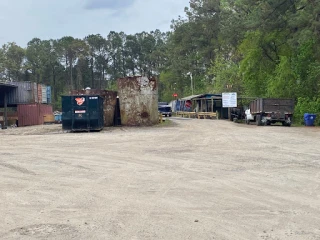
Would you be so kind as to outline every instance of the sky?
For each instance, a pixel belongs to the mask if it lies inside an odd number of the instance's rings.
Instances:
[[[189,5],[189,0],[0,0],[0,46],[8,42],[15,42],[22,47],[26,47],[28,42],[35,37],[42,39],[57,39],[66,36],[72,36],[81,39],[90,34],[100,34],[106,37],[110,31],[123,32],[127,34],[132,34],[144,31],[150,31],[158,29],[162,31],[166,31],[170,30],[171,19],[177,19],[179,15],[184,16],[184,8]]]

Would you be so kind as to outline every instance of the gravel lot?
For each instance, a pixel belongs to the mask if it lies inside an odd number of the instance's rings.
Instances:
[[[190,239],[199,240],[206,239],[227,240],[287,239],[320,240],[320,128],[270,126],[264,127],[242,125],[226,121],[208,120],[182,120],[172,118],[172,123],[161,127],[145,128],[109,128],[102,132],[92,133],[64,133],[59,125],[41,126],[0,130],[0,239],[105,239],[142,240],[146,239],[183,240]]]

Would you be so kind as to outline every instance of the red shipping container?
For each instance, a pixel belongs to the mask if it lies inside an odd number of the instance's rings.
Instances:
[[[23,105],[18,105],[17,109],[18,115],[18,126],[20,127],[24,126],[41,125],[44,123],[44,115],[52,115],[53,113],[52,107],[51,105],[41,104],[21,104]]]

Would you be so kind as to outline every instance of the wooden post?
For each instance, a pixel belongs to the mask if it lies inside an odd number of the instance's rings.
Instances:
[[[212,101],[212,111],[213,113],[214,102],[213,98],[211,99]]]
[[[231,113],[231,108],[228,108],[228,117],[230,121],[232,120]]]

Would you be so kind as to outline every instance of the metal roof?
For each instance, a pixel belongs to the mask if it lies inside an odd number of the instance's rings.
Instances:
[[[10,93],[13,89],[17,88],[17,86],[7,83],[0,82],[0,91],[1,95],[5,93]],[[0,95],[0,101],[1,103],[2,98]]]
[[[0,82],[0,88],[15,88],[18,86],[8,83],[4,83]]]
[[[193,95],[182,98],[180,100],[184,101],[188,100],[192,100],[192,99],[201,97],[205,95],[206,94],[200,94],[198,95]]]

